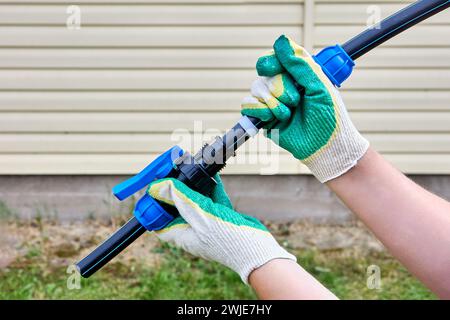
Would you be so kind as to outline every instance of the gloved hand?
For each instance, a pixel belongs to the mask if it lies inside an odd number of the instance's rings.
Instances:
[[[253,83],[251,92],[252,96],[244,99],[242,103],[242,114],[259,118],[269,123],[265,128],[271,129],[266,135],[289,152],[307,166],[310,170],[322,183],[340,176],[356,165],[357,161],[365,154],[369,146],[368,141],[362,137],[351,121],[343,101],[338,91],[324,73],[321,68],[307,51],[285,36],[281,36],[276,41],[272,52],[260,58],[257,63],[257,70],[260,77]],[[300,98],[298,91],[295,87],[295,83],[305,91]]]
[[[216,179],[219,183],[211,198],[206,197],[194,191],[178,180],[170,178],[154,181],[150,186],[148,190],[149,195],[162,202],[174,206],[178,209],[180,216],[176,218],[167,226],[163,229],[155,232],[160,239],[173,243],[194,255],[210,260],[216,261],[230,268],[239,274],[242,280],[246,283],[251,272],[273,259],[278,258],[290,259],[296,261],[296,258],[281,247],[265,227],[255,218],[235,212],[232,208],[231,204],[218,175],[216,175]]]

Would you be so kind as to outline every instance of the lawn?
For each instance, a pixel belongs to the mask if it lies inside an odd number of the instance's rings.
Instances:
[[[218,264],[193,257],[172,246],[152,239],[152,245],[144,245],[138,255],[158,257],[151,264],[139,259],[119,260],[110,264],[90,278],[81,280],[81,289],[68,290],[66,283],[68,276],[66,272],[67,264],[56,263],[55,259],[63,257],[67,261],[74,261],[73,255],[78,256],[76,250],[67,250],[67,246],[58,245],[58,250],[50,250],[47,243],[51,241],[45,235],[45,227],[37,226],[41,233],[37,233],[44,241],[26,243],[26,252],[19,256],[6,267],[0,269],[0,299],[255,299],[256,297],[250,288],[242,284],[238,276],[233,272]],[[290,248],[290,251],[296,254],[301,265],[315,276],[341,299],[435,299],[435,297],[384,251],[363,251],[350,248],[320,250],[312,248]],[[381,270],[381,289],[368,289],[366,284],[367,278],[367,269],[368,265],[378,265]],[[282,243],[285,238],[277,235]],[[132,255],[124,251],[123,256]]]

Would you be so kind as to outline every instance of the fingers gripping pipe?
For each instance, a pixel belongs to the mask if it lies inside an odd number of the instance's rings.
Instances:
[[[249,117],[242,117],[236,125],[222,137],[218,137],[211,143],[204,146],[198,153],[193,156],[177,147],[171,148],[155,160],[140,173],[115,187],[112,191],[119,200],[123,200],[145,187],[154,180],[169,177],[178,179],[193,189],[203,194],[208,195],[215,185],[214,175],[224,167],[226,162],[245,141],[256,134],[265,125],[260,119]],[[450,7],[450,0],[422,0],[414,3],[380,22],[376,28],[370,28],[350,40],[341,46],[338,45],[326,48],[314,56],[315,61],[320,64],[324,72],[337,87],[351,75],[354,65],[354,60],[365,54],[374,48],[416,24]],[[160,203],[146,194],[137,202],[134,212],[134,216],[130,220],[86,257],[76,264],[81,275],[87,278],[98,270],[123,250],[147,230],[160,230],[179,214],[174,208]]]

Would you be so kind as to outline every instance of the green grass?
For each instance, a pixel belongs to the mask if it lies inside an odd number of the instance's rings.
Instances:
[[[238,276],[233,272],[217,264],[193,257],[170,245],[162,244],[156,248],[163,260],[155,267],[130,263],[126,265],[118,263],[110,264],[89,279],[81,279],[81,290],[68,290],[66,284],[68,275],[65,267],[52,268],[38,248],[32,248],[27,255],[21,258],[8,268],[0,271],[0,299],[255,299],[256,297],[250,288],[242,284]],[[433,295],[416,280],[411,277],[401,266],[386,254],[380,253],[362,256],[353,252],[344,250],[323,252],[312,250],[297,251],[298,258],[303,267],[313,274],[326,286],[342,299],[435,299]],[[371,290],[366,287],[366,267],[374,263],[381,268],[382,288],[378,290]]]

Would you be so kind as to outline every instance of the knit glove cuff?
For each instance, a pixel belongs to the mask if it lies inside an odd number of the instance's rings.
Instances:
[[[367,151],[369,147],[369,141],[362,136],[356,128],[350,118],[345,108],[344,103],[337,89],[333,88],[334,96],[337,101],[337,129],[329,141],[324,147],[308,158],[301,161],[309,168],[312,173],[320,182],[324,183],[342,175],[354,167]]]
[[[285,259],[297,261],[296,257],[288,252],[282,247],[277,242],[271,234],[267,231],[246,229],[241,227],[225,227],[217,223],[215,230],[211,230],[210,236],[206,242],[204,258],[221,262],[223,264],[238,273],[244,283],[248,284],[248,280],[250,273],[272,260],[277,259]]]

